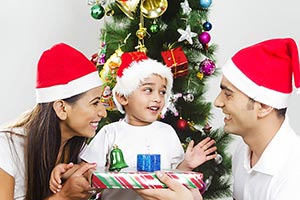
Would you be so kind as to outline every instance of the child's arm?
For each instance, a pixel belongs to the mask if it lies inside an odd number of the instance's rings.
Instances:
[[[178,165],[177,169],[181,170],[188,171],[192,170],[207,161],[215,158],[217,154],[211,154],[217,150],[217,146],[214,146],[215,142],[214,140],[208,137],[200,141],[195,147],[193,139],[189,144],[186,151],[184,160]]]
[[[61,163],[57,165],[52,170],[49,182],[50,190],[54,193],[59,192],[62,186],[62,181],[63,179],[67,179],[69,177],[75,172],[78,167],[78,166],[75,167],[73,163],[67,163],[69,164]]]

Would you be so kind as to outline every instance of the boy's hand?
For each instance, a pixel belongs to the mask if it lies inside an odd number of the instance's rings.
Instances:
[[[64,164],[66,163],[61,163],[54,167],[54,168],[51,173],[49,184],[50,190],[54,193],[56,193],[60,191],[62,187],[62,181],[61,179],[64,173],[65,173],[69,170],[75,165],[71,162],[72,163]]]
[[[192,170],[207,161],[213,159],[218,155],[214,154],[211,154],[217,150],[217,147],[213,145],[215,145],[215,140],[212,139],[208,137],[200,141],[195,147],[193,139],[189,144],[187,148],[184,161],[178,166],[178,169],[183,170]]]

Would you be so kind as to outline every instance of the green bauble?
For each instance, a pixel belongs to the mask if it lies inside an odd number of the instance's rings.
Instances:
[[[155,23],[151,25],[150,28],[151,33],[157,33],[159,30],[159,25]]]
[[[105,14],[105,9],[99,4],[97,4],[91,7],[91,15],[93,18],[98,20],[102,18]]]

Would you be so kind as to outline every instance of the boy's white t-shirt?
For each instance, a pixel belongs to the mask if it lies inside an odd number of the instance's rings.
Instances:
[[[25,175],[24,146],[25,138],[23,129],[14,129],[13,131],[19,134],[21,135],[18,135],[12,134],[5,132],[0,132],[0,148],[1,146],[0,155],[0,168],[13,177],[15,181],[14,195],[14,199],[16,200],[20,200],[25,198],[26,187],[25,186]]]
[[[85,149],[81,156],[81,159],[87,162],[92,163],[96,162],[99,170],[103,168],[109,161],[109,157],[110,153],[113,148],[113,145],[117,145],[119,149],[121,149],[123,153],[124,159],[127,164],[129,169],[136,170],[137,160],[137,154],[161,154],[161,169],[174,169],[184,159],[184,151],[180,141],[174,129],[169,125],[160,121],[156,121],[149,125],[145,126],[133,126],[126,123],[124,119],[120,121],[115,122],[105,126],[101,129]],[[141,199],[133,190],[115,189],[113,190],[106,190],[103,194],[103,199],[121,199],[127,200]]]

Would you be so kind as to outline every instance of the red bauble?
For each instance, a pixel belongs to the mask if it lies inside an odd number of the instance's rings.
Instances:
[[[177,128],[180,130],[185,130],[186,129],[188,125],[187,121],[181,118],[177,121]]]

